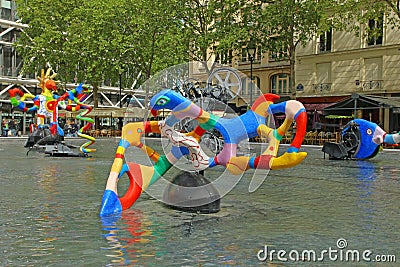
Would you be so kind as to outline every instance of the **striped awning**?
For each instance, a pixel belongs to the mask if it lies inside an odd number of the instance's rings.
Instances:
[[[145,110],[138,107],[132,107],[128,108],[93,108],[93,110],[86,116],[91,118],[96,117],[101,117],[106,118],[110,117],[117,118],[143,118],[145,114]],[[59,112],[59,116],[62,117],[75,117],[84,110],[72,112],[64,110],[60,110]]]

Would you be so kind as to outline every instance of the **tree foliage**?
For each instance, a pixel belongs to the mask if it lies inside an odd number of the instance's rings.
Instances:
[[[184,42],[188,44],[188,52],[191,60],[203,62],[210,62],[211,59],[219,60],[222,54],[226,54],[231,51],[238,49],[246,38],[248,32],[246,27],[242,27],[241,14],[242,9],[248,1],[238,0],[177,0],[176,10],[178,10],[178,16],[182,23],[182,32],[181,37]],[[207,71],[210,71],[209,66],[204,65]]]
[[[396,28],[399,29],[400,27],[400,0],[347,0],[345,1],[341,1],[337,6],[337,11],[335,15],[336,20],[342,23],[343,27],[341,28],[350,31],[354,31],[358,35],[361,29],[361,25],[368,25],[369,21],[374,20],[379,21],[385,18],[385,23],[386,27]],[[367,35],[381,34],[382,33],[366,32]]]
[[[366,0],[342,1],[318,0],[257,0],[253,1],[239,0],[171,0],[167,2],[160,0],[123,0],[117,1],[95,0],[55,0],[50,3],[42,0],[17,0],[18,14],[24,23],[30,24],[18,40],[18,49],[24,59],[24,72],[35,73],[49,63],[59,74],[60,79],[67,82],[82,81],[98,85],[104,81],[108,82],[112,85],[118,85],[122,74],[124,87],[129,87],[140,72],[145,80],[158,71],[173,65],[191,60],[202,61],[219,60],[221,55],[240,50],[253,40],[266,51],[277,52],[286,52],[291,65],[291,78],[290,90],[294,93],[293,82],[295,78],[294,68],[296,47],[301,44],[306,44],[317,34],[332,28],[344,27],[346,19],[334,15],[345,8],[360,9],[358,2],[369,2]],[[391,1],[373,1],[388,7]]]
[[[133,80],[140,71],[148,76],[166,66],[184,61],[185,46],[174,37],[180,26],[176,19],[172,5],[165,5],[164,1],[158,0],[123,0],[119,1],[89,0],[78,1],[72,0],[57,0],[49,2],[38,0],[22,1],[17,0],[18,8],[18,14],[29,26],[18,40],[19,51],[25,60],[23,69],[27,72],[35,72],[49,62],[64,80],[71,81],[75,80],[92,82],[101,82],[108,79],[112,82],[117,82],[119,74],[128,72]]]

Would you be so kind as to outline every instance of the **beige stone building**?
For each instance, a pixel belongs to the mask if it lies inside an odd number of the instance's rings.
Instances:
[[[382,125],[387,132],[400,130],[400,58],[400,30],[386,24],[387,19],[383,18],[378,21],[371,20],[367,25],[361,26],[358,36],[353,32],[331,30],[315,38],[305,46],[298,46],[296,53],[295,77],[296,99],[302,102],[310,115],[317,110],[321,114],[335,116],[335,115],[362,118],[376,122]],[[279,55],[256,53],[252,66],[253,80],[261,91],[253,91],[253,97],[260,92],[279,94],[283,100],[289,98],[289,62],[279,60]],[[250,61],[245,47],[240,55],[235,57],[232,66],[250,76]],[[249,103],[249,82],[243,84],[241,96]],[[377,36],[368,36],[367,32],[368,28],[377,28],[381,33]],[[328,123],[337,121],[326,121],[322,116],[322,120]]]
[[[342,115],[348,115],[382,123],[386,131],[400,130],[399,118],[400,92],[400,31],[385,24],[385,18],[380,21],[371,20],[368,25],[362,27],[358,36],[351,32],[338,31],[332,30],[316,38],[306,46],[297,48],[296,68],[296,79],[295,84],[303,87],[304,89],[296,92],[297,99],[305,103],[318,103],[322,106],[342,100],[339,104],[335,104],[332,108],[326,108],[326,113]],[[378,27],[380,31],[379,36],[367,36],[366,31],[368,27]]]

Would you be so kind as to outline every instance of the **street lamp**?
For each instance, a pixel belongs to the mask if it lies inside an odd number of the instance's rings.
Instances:
[[[122,108],[122,75],[125,70],[127,66],[126,67],[127,62],[125,58],[124,61],[121,61],[121,58],[123,58],[127,52],[135,48],[136,47],[129,47],[126,49],[121,53],[120,54],[118,61],[119,65],[120,65],[119,68],[119,107]]]
[[[3,104],[4,103],[0,102],[0,123],[2,123],[2,110]],[[0,127],[0,136],[2,134],[2,130]]]
[[[250,85],[250,108],[252,104],[253,87],[252,89],[253,77],[253,62],[255,58],[256,48],[252,40],[250,40],[250,42],[248,46],[247,47],[247,51],[250,61],[250,80],[251,78]]]
[[[119,107],[122,108],[122,99],[121,101],[122,95],[122,72],[120,69],[119,74]]]

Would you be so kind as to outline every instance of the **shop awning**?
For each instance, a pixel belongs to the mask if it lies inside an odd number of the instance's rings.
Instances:
[[[353,95],[323,109],[323,115],[345,115],[349,116],[355,112],[353,111],[360,110],[370,110],[382,108],[393,108],[397,109],[400,108],[400,98],[375,96],[367,95],[353,94]]]
[[[91,117],[122,117],[123,115],[122,111],[119,110],[114,108],[95,108],[86,116]]]
[[[353,118],[353,116],[345,115],[328,115],[324,117],[327,119],[342,119],[349,118]]]
[[[93,110],[86,116],[91,118],[96,117],[100,117],[107,118],[111,117],[116,118],[128,118],[126,117],[135,118],[143,118],[145,114],[145,110],[138,107],[132,107],[134,108],[128,107],[130,108],[93,108]],[[72,112],[71,112],[63,110],[60,111],[59,112],[59,116],[62,117],[76,117],[79,113],[83,111],[84,110]]]
[[[306,111],[310,112],[314,112],[315,110],[317,111],[321,111],[325,108],[330,106],[331,105],[335,103],[311,103],[309,104],[303,104],[306,110]]]

